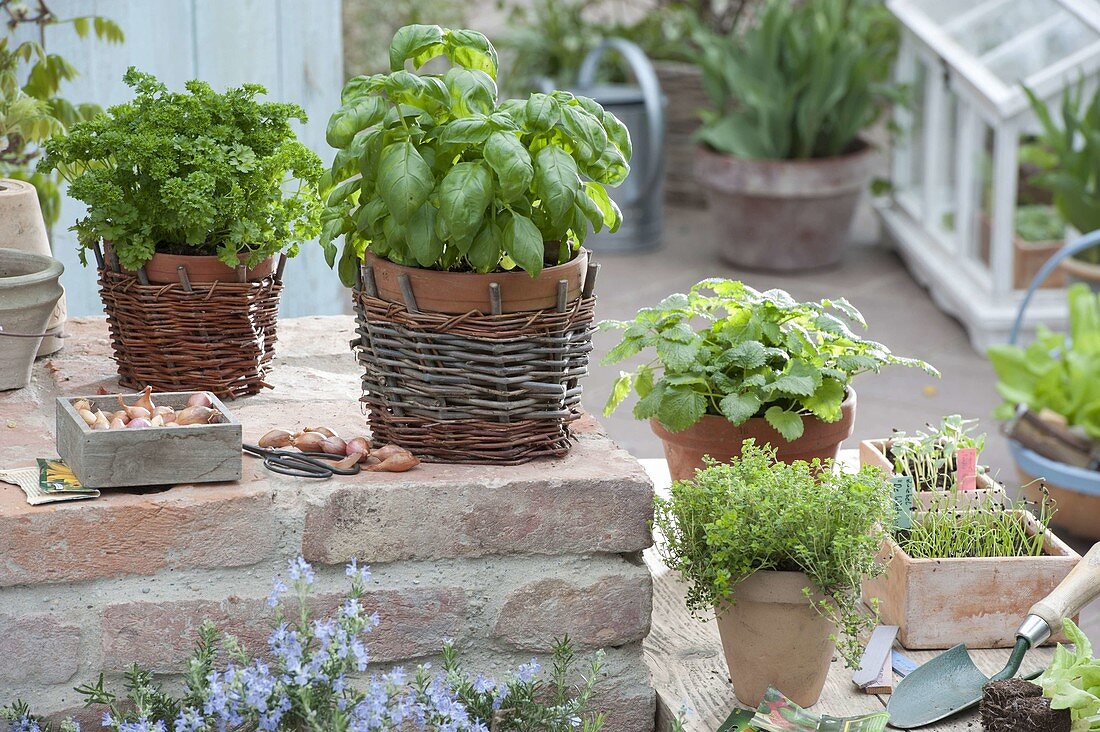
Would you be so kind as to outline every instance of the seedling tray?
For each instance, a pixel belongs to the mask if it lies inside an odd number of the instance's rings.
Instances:
[[[242,473],[242,428],[220,399],[209,394],[213,406],[221,413],[218,422],[210,424],[136,429],[92,430],[72,406],[78,399],[86,399],[94,412],[97,408],[109,413],[119,409],[117,395],[103,395],[57,398],[56,421],[56,444],[58,453],[84,486],[100,489],[124,487],[231,481],[240,480]],[[194,392],[153,393],[154,403],[182,410]],[[127,404],[134,404],[136,394],[123,394]]]
[[[987,474],[976,475],[976,489],[972,491],[919,491],[914,496],[915,507],[919,510],[927,510],[949,504],[958,508],[980,505],[991,500],[1007,506],[1009,501],[1004,489]],[[893,463],[888,457],[891,441],[887,439],[861,441],[859,446],[860,464],[880,467],[890,476],[895,475]]]

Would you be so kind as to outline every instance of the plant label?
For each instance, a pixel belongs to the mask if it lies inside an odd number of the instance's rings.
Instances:
[[[959,491],[971,491],[976,490],[977,464],[977,452],[976,448],[962,448],[957,451],[956,456],[956,480]]]
[[[912,511],[914,482],[910,475],[891,477],[892,493],[896,509],[896,519],[895,524],[896,528],[907,530],[912,528]]]

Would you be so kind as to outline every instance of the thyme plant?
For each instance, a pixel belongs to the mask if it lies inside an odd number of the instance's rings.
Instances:
[[[886,524],[893,511],[887,483],[880,469],[868,466],[853,474],[834,470],[832,461],[775,463],[775,449],[746,439],[741,456],[726,464],[707,459],[709,465],[692,479],[673,483],[670,498],[656,498],[654,523],[662,538],[657,547],[668,566],[679,572],[688,584],[687,605],[694,615],[702,616],[736,602],[738,584],[758,571],[803,571],[812,584],[804,589],[809,602],[838,627],[833,637],[848,665],[857,666],[861,652],[858,635],[872,626],[875,620],[863,611],[859,594],[862,577],[876,576],[884,570],[875,560],[883,538],[879,527]],[[825,598],[816,603],[810,598],[819,591]]]

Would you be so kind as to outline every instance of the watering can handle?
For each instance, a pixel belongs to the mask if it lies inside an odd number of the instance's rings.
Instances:
[[[1025,312],[1033,296],[1040,286],[1060,263],[1068,257],[1087,249],[1100,245],[1100,229],[1084,235],[1072,242],[1067,243],[1047,260],[1031,282],[1021,302],[1020,307],[1009,336],[1009,343],[1015,345],[1022,325]]]
[[[1100,543],[1096,543],[1074,567],[1066,577],[1047,597],[1033,605],[1028,614],[1042,618],[1053,632],[1060,631],[1063,619],[1072,617],[1085,605],[1100,595]]]
[[[623,38],[607,38],[587,54],[583,60],[578,73],[577,87],[581,92],[593,86],[600,61],[610,50],[615,50],[626,60],[642,91],[647,118],[648,138],[647,170],[643,174],[643,183],[639,188],[639,199],[657,183],[657,178],[660,173],[664,135],[664,120],[661,88],[656,74],[648,58],[639,46]],[[636,199],[625,205],[637,203]]]

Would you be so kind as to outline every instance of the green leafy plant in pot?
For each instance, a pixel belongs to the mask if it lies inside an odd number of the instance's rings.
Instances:
[[[88,250],[105,241],[122,267],[134,271],[143,267],[152,283],[178,283],[177,265],[185,265],[192,283],[222,279],[237,282],[236,267],[247,265],[250,278],[261,278],[271,272],[274,254],[296,255],[299,242],[318,235],[321,207],[316,185],[324,169],[319,158],[296,139],[290,120],[305,121],[304,111],[295,104],[256,101],[267,90],[253,83],[218,94],[204,81],[188,81],[185,93],[170,92],[157,78],[130,68],[123,79],[135,92],[135,100],[109,108],[106,114],[74,125],[67,136],[49,139],[39,171],[58,171],[69,184],[69,195],[87,204],[89,212],[75,224],[84,264]]]
[[[1028,159],[1039,166],[1043,172],[1032,179],[1035,184],[1052,192],[1056,209],[1067,224],[1080,233],[1087,233],[1100,229],[1100,92],[1094,93],[1090,100],[1084,100],[1084,82],[1064,91],[1060,110],[1061,120],[1056,122],[1046,102],[1025,86],[1032,108],[1041,123],[1041,134],[1027,149]],[[1100,247],[1093,247],[1073,255],[1060,264],[1071,281],[1086,281],[1095,290],[1100,290]]]
[[[897,26],[883,4],[874,0],[810,0],[798,3],[771,0],[741,35],[698,34],[699,61],[712,107],[704,112],[695,174],[708,193],[715,230],[724,236],[721,255],[733,265],[759,269],[798,270],[833,264],[840,260],[856,204],[871,174],[872,147],[859,136],[902,94],[887,78],[897,45]]]
[[[1100,440],[1100,296],[1081,282],[1067,288],[1069,325],[1067,333],[1057,333],[1040,324],[1036,330],[1036,339],[1026,347],[1006,344],[993,346],[987,354],[997,376],[997,391],[1004,400],[993,414],[999,419],[1013,420],[1019,404],[1063,429],[1069,429],[1087,442],[1091,441],[1094,450]],[[1018,466],[1025,493],[1033,501],[1041,500],[1040,486],[1034,479],[1039,477],[1048,477],[1044,484],[1057,503],[1058,513],[1050,520],[1052,524],[1078,536],[1100,538],[1100,497],[1083,485],[1079,491],[1070,485],[1060,485],[1049,480],[1049,477],[1028,474]]]
[[[656,498],[655,517],[659,551],[669,567],[679,572],[688,584],[687,605],[701,619],[715,614],[737,700],[753,708],[759,704],[768,686],[774,686],[803,707],[815,704],[823,687],[834,651],[838,650],[850,666],[857,667],[861,651],[857,637],[874,625],[873,617],[865,613],[859,596],[862,577],[879,575],[883,568],[876,563],[882,531],[892,511],[887,484],[880,469],[868,466],[856,474],[834,471],[832,461],[775,463],[775,450],[748,440],[732,463],[710,463],[690,480],[674,481],[669,498]]]
[[[640,310],[633,321],[604,321],[601,328],[624,330],[622,340],[605,356],[604,363],[618,363],[652,349],[656,357],[619,376],[604,410],[608,416],[634,391],[639,398],[632,411],[637,419],[648,419],[654,431],[662,440],[673,479],[686,479],[703,466],[705,454],[724,462],[738,455],[742,442],[749,438],[775,446],[779,461],[836,457],[841,442],[852,433],[857,396],[850,384],[857,375],[891,365],[916,366],[935,376],[939,372],[923,361],[895,356],[885,345],[859,336],[848,324],[867,327],[861,313],[843,298],[801,303],[782,290],[758,291],[739,281],[708,279],[697,284],[686,294],[672,294],[653,307]]]
[[[573,357],[590,342],[593,275],[582,245],[590,230],[618,230],[622,216],[604,188],[624,181],[632,148],[626,126],[591,99],[560,91],[501,101],[497,95],[498,54],[482,33],[413,24],[397,31],[390,49],[391,73],[351,78],[327,127],[328,142],[338,150],[322,185],[327,194],[321,243],[344,284],[354,286],[363,339],[359,354],[367,374],[367,401],[377,441],[387,435],[426,458],[457,460],[527,459],[540,451],[524,448],[542,443],[554,455],[568,448],[561,421],[576,418],[577,379],[585,365]],[[373,354],[373,328],[396,320],[418,322],[402,355],[420,368],[398,375]],[[409,382],[438,368],[458,370],[477,387],[462,391],[440,381]],[[546,351],[531,344],[538,335],[562,339],[557,364],[537,364]],[[409,72],[440,56],[451,62],[443,74]],[[540,377],[507,382],[525,364]],[[458,365],[445,359],[454,349],[462,350]],[[491,343],[513,338],[506,352]],[[450,331],[458,327],[466,340],[455,341]],[[495,425],[492,439],[485,438],[486,422]],[[436,315],[466,314],[460,322]],[[520,319],[506,317],[513,313],[532,313]]]
[[[298,141],[290,122],[306,120],[302,109],[294,104],[257,101],[265,88],[251,83],[218,94],[205,82],[189,81],[184,92],[172,92],[154,77],[130,68],[124,77],[135,98],[71,127],[66,136],[50,138],[38,167],[42,173],[59,172],[68,183],[68,195],[87,204],[87,212],[75,225],[83,264],[92,249],[100,274],[100,286],[121,383],[133,389],[150,385],[159,391],[211,391],[224,398],[255,393],[267,385],[263,377],[273,357],[283,259],[275,265],[275,255],[295,256],[300,241],[314,238],[320,231],[321,200],[316,187],[324,169],[319,157]]]

